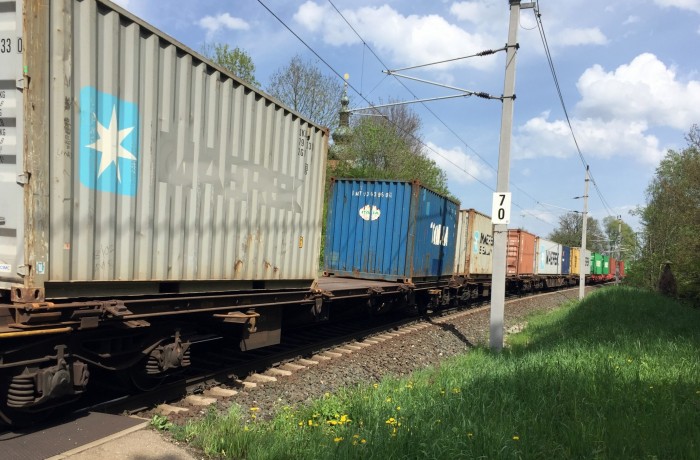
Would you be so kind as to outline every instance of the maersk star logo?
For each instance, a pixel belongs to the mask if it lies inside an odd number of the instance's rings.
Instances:
[[[85,87],[81,90],[80,103],[80,179],[82,184],[90,188],[106,192],[132,196],[136,194],[138,179],[138,108],[135,104],[119,99],[111,94],[99,92],[94,87]]]

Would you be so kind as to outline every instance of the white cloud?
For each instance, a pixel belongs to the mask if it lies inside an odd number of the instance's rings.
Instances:
[[[594,28],[566,28],[560,31],[556,34],[556,38],[555,42],[557,47],[587,45],[603,45],[609,42],[608,41],[607,37],[596,27]]]
[[[217,32],[221,29],[240,30],[250,30],[250,25],[245,20],[232,16],[228,13],[224,13],[214,16],[206,16],[197,21],[198,25],[206,30],[207,40],[211,40],[215,34]]]
[[[595,65],[584,72],[576,83],[582,99],[577,106],[578,112],[584,116],[609,120],[625,120],[645,123],[651,126],[665,126],[685,131],[700,118],[700,81],[691,80],[686,83],[679,80],[674,69],[668,67],[653,54],[645,53],[634,58],[630,64],[621,65],[615,71],[607,72],[599,65]]]
[[[446,172],[449,181],[454,184],[469,184],[478,179],[482,181],[487,180],[493,177],[492,170],[472,156],[464,152],[459,148],[446,149],[442,148],[431,142],[427,143],[428,148],[426,152],[429,157],[435,161],[438,166]]]
[[[508,9],[506,4],[497,2],[483,0],[479,1],[466,1],[453,3],[450,8],[450,13],[455,16],[458,20],[470,22],[477,25],[489,23],[499,23],[503,24],[508,19]]]
[[[398,66],[422,64],[469,55],[488,48],[494,42],[484,34],[469,33],[438,15],[403,15],[388,5],[362,7],[355,10],[342,10],[343,15],[355,29],[380,55],[389,56],[392,62]],[[333,46],[340,46],[357,44],[361,41],[339,15],[327,4],[308,1],[301,5],[294,16],[294,20],[309,32],[320,33],[326,43]],[[479,69],[490,69],[497,62],[493,55],[484,58],[464,60],[432,67],[431,70],[468,66]]]
[[[605,120],[598,118],[572,119],[572,127],[582,153],[587,157],[591,156],[608,159],[614,156],[624,156],[646,164],[656,165],[664,155],[664,149],[660,148],[658,138],[648,133],[648,125],[643,122],[632,122],[625,120]],[[513,140],[513,159],[522,159],[548,157],[569,158],[578,155],[568,124],[562,120],[549,121],[547,113],[531,119],[518,128]]]
[[[646,164],[656,165],[663,158],[666,148],[661,146],[659,140],[653,132],[654,128],[672,128],[683,132],[700,118],[700,81],[695,80],[681,81],[673,68],[669,68],[653,54],[645,53],[609,72],[599,65],[595,65],[584,71],[576,84],[582,98],[576,106],[576,117],[571,118],[572,127],[580,148],[584,155],[602,158],[625,157]],[[568,123],[563,120],[549,120],[549,111],[530,119],[515,131],[513,146],[513,157],[518,159],[548,157],[567,158],[575,156],[577,152]]]
[[[689,10],[700,14],[700,0],[653,0],[658,5],[664,7],[673,7],[685,10]]]
[[[628,25],[640,22],[640,17],[632,15],[631,15],[621,24],[624,25]]]

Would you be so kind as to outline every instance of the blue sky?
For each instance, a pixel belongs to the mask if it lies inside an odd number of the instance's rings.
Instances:
[[[693,123],[700,123],[700,0],[574,0],[562,1],[540,0],[539,9],[565,103],[578,144],[601,194],[591,187],[589,205],[591,215],[600,220],[609,215],[619,215],[638,231],[638,220],[628,212],[645,202],[645,190],[667,148],[679,149],[687,145],[683,137]],[[385,75],[381,70],[399,68],[469,55],[483,50],[502,48],[507,40],[509,8],[506,0],[443,1],[373,0],[261,0],[340,74],[349,73],[351,84],[362,96],[350,91],[351,106],[360,107],[387,101],[446,96],[455,91]],[[532,9],[522,11],[518,40],[521,47],[518,55],[510,187],[514,204],[510,227],[521,227],[543,236],[555,229],[560,215],[568,210],[581,210],[584,181],[584,168],[573,141],[551,75]],[[265,88],[270,76],[296,55],[316,61],[316,57],[256,0],[217,1],[213,0],[186,1],[120,0],[122,6],[197,51],[205,41],[225,42],[248,51],[256,66],[256,78]],[[458,98],[411,106],[421,116],[426,151],[448,174],[450,190],[461,200],[463,208],[474,208],[490,215],[498,158],[501,102],[476,98]],[[505,52],[493,56],[467,59],[402,73],[423,79],[500,96],[503,91]],[[322,70],[332,73],[322,62],[317,63]]]

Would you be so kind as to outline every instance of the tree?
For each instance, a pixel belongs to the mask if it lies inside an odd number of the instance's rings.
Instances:
[[[559,227],[550,233],[547,238],[560,244],[572,247],[581,247],[582,227],[583,221],[580,213],[571,212],[564,215],[559,218]],[[606,249],[606,238],[601,230],[597,220],[589,216],[587,220],[586,245],[588,250],[601,253]]]
[[[378,109],[373,116],[356,116],[348,142],[338,154],[339,163],[331,173],[336,176],[373,179],[410,180],[418,179],[425,186],[445,195],[451,196],[447,187],[446,173],[424,152],[424,145],[419,136],[421,124],[420,119],[416,114],[404,105],[398,105]]]
[[[638,209],[643,227],[643,249],[640,259],[634,264],[631,276],[635,282],[650,288],[656,285],[663,267],[668,260],[672,263],[679,296],[700,300],[700,214],[700,128],[695,124],[686,136],[688,146],[679,152],[670,149],[657,168],[655,176],[647,189],[647,206]]]
[[[203,55],[229,71],[242,80],[257,88],[261,86],[255,77],[255,66],[251,57],[247,52],[238,47],[231,49],[228,44],[218,43],[210,43],[204,45],[202,51]]]
[[[287,105],[297,112],[322,126],[326,126],[334,129],[338,123],[338,115],[340,107],[340,100],[343,93],[343,85],[336,77],[324,74],[310,61],[305,62],[298,54],[284,67],[280,68],[270,77],[270,81],[267,87],[267,92]]]
[[[636,236],[634,231],[629,225],[624,222],[620,222],[612,216],[608,216],[603,219],[604,230],[607,238],[608,247],[607,248],[613,256],[617,257],[617,252],[619,248],[619,258],[622,260],[630,260],[634,252],[636,245]]]

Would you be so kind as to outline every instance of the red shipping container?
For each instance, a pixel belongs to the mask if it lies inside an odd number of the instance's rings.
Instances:
[[[611,279],[614,279],[615,277],[616,272],[618,264],[617,259],[610,257],[609,262],[609,274]]]
[[[520,229],[514,230],[509,228],[508,233],[507,258],[507,276],[529,275],[534,274],[536,245],[536,237],[535,235]]]
[[[625,276],[625,264],[623,260],[621,260],[618,262],[619,270],[619,274],[620,278],[624,278]]]

